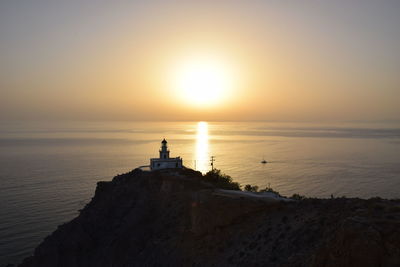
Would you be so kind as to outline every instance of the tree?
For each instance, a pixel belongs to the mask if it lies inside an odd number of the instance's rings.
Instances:
[[[240,188],[240,184],[236,182],[233,182],[233,180],[230,176],[223,173],[218,169],[213,169],[205,174],[203,177],[203,180],[212,184],[221,189],[234,190],[241,190]]]

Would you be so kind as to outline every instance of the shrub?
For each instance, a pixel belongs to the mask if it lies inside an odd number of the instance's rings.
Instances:
[[[303,195],[297,194],[298,193],[294,194],[291,196],[292,199],[297,200],[303,200],[307,198]]]
[[[279,196],[282,196],[279,194],[280,193],[276,191],[271,188],[271,187],[268,186],[264,189],[262,189],[258,192],[270,192],[274,193]]]
[[[221,189],[234,190],[241,190],[240,188],[240,184],[236,182],[233,182],[233,180],[230,176],[223,173],[219,170],[215,169],[208,172],[203,176],[203,180],[207,182],[212,184]]]
[[[247,184],[246,186],[245,184],[244,190],[246,191],[253,192],[257,192],[258,190],[258,186],[253,186],[249,184]]]

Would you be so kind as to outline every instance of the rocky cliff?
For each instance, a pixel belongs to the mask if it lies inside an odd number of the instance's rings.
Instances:
[[[36,249],[33,256],[24,260],[20,267],[89,266],[260,266],[400,266],[400,201],[376,199],[365,200],[340,198],[334,199],[307,199],[295,201],[282,201],[278,199],[253,197],[239,194],[230,194],[204,182],[200,173],[189,170],[177,170],[150,172],[135,170],[129,173],[117,176],[110,182],[99,182],[93,199],[74,220],[58,227],[56,231],[45,239]]]

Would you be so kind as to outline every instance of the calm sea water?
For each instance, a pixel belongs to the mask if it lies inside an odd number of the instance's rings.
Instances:
[[[377,196],[388,198],[400,198],[400,125],[344,124],[336,125],[277,123],[238,123],[175,122],[161,123],[157,122],[125,123],[36,123],[3,123],[0,127],[0,264],[18,262],[32,253],[34,248],[60,224],[74,218],[78,212],[93,196],[97,180],[111,180],[115,175],[149,163],[149,158],[157,156],[161,139],[165,137],[168,141],[172,156],[182,156],[185,165],[206,172],[209,168],[209,157],[216,156],[215,166],[244,185],[249,183],[261,187],[269,185],[282,194],[290,196],[294,193],[317,197],[343,196],[367,198]],[[259,162],[264,158],[269,162],[264,165]]]

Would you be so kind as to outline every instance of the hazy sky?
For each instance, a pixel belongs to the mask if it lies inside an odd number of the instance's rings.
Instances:
[[[346,121],[350,120],[375,121],[400,119],[400,1],[337,0],[333,1],[203,1],[29,1],[1,0],[0,5],[0,120],[13,120],[198,120]],[[193,106],[179,97],[171,84],[171,71],[185,59],[206,57],[216,59],[229,69],[232,86],[220,100],[219,104],[212,107]]]

